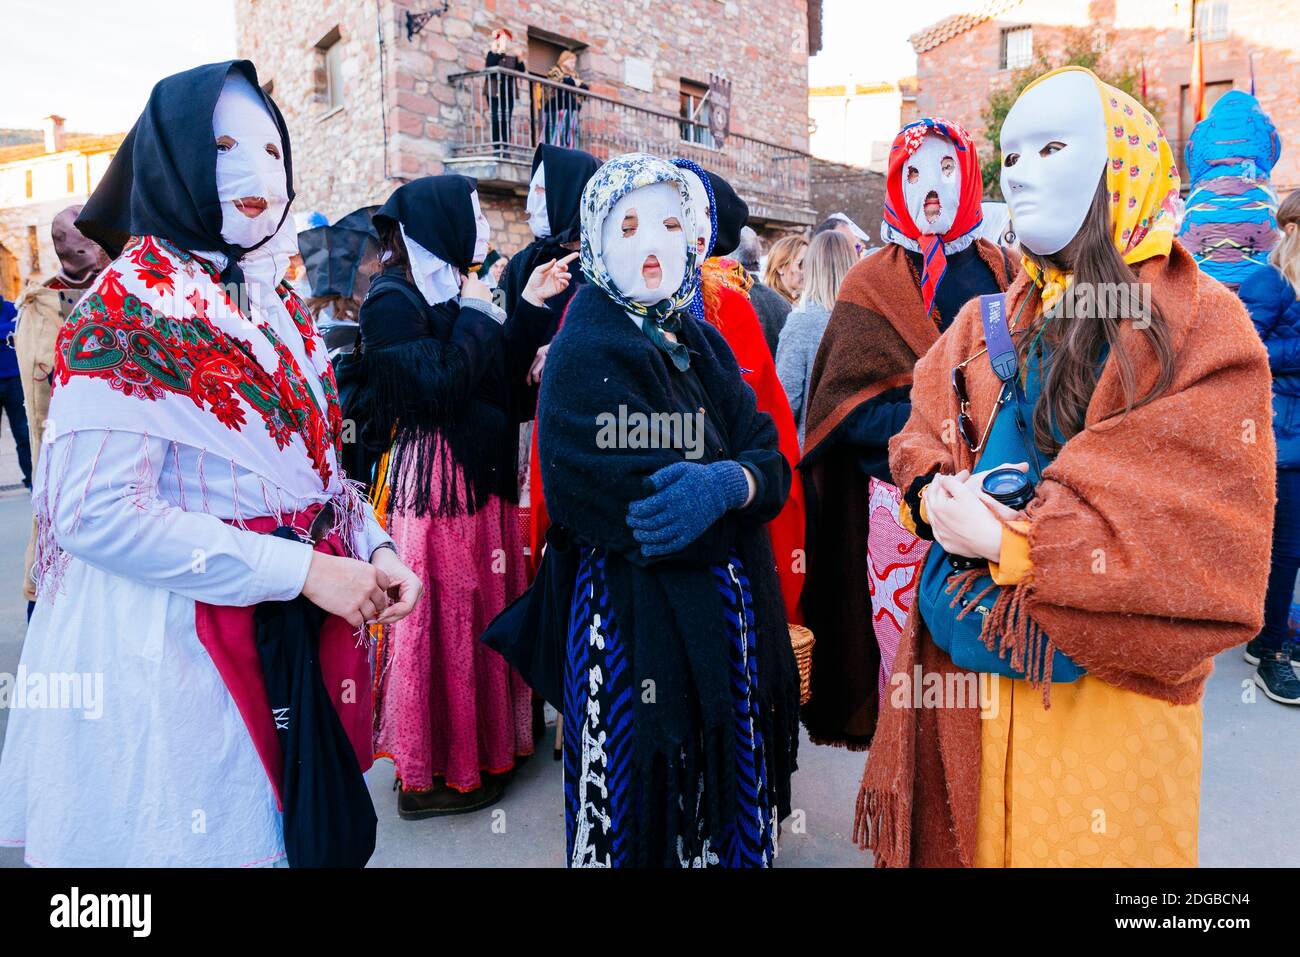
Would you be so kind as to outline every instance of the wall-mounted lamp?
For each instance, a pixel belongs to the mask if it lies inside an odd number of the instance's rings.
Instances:
[[[419,34],[426,24],[432,19],[446,13],[449,8],[450,0],[443,0],[441,9],[430,10],[414,13],[410,11],[406,11],[406,30],[409,41]]]

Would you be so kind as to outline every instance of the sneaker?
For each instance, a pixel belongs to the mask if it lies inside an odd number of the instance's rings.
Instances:
[[[1280,651],[1270,654],[1264,651],[1254,676],[1255,682],[1269,698],[1280,703],[1296,705],[1300,705],[1300,681],[1291,665],[1293,646],[1290,642],[1284,642]]]
[[[1262,647],[1260,638],[1251,639],[1245,646],[1244,651],[1244,658],[1246,662],[1253,666],[1257,667],[1260,663],[1260,656]]]

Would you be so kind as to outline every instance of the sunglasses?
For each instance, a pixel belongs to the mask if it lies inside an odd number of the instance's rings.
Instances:
[[[965,360],[951,370],[951,385],[958,402],[958,415],[957,422],[960,435],[971,452],[978,453],[983,447],[988,438],[1000,407],[1005,404],[1009,396],[1009,390],[1004,387],[982,434],[978,433],[975,423],[970,414],[971,404],[964,371],[964,367],[976,358],[986,353],[988,349],[984,349]]]

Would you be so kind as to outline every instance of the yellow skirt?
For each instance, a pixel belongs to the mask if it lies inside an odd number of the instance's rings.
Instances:
[[[1052,685],[1050,710],[1043,707],[1042,692],[1021,679],[991,678],[981,737],[982,757],[976,866],[984,867],[1194,867],[1197,863],[1202,711],[1200,703],[1180,707],[1134,693],[1086,676],[1075,682]]]

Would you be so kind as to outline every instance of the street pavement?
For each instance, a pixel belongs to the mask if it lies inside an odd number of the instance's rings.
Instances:
[[[1271,867],[1300,865],[1292,829],[1285,823],[1300,802],[1300,763],[1296,731],[1300,712],[1247,693],[1251,670],[1237,648],[1219,655],[1205,698],[1200,857],[1203,866]],[[408,822],[397,817],[392,763],[380,760],[367,776],[379,819],[378,843],[371,867],[558,867],[564,864],[564,829],[560,764],[551,758],[552,728],[539,745],[539,752],[520,769],[501,803],[475,814]],[[814,746],[803,740],[793,786],[796,814],[781,836],[777,867],[869,867],[870,857],[849,843],[853,809],[865,755],[835,748]],[[0,493],[0,643],[0,673],[15,673],[25,630],[25,606],[19,588],[22,558],[30,526],[30,504],[20,488]],[[0,867],[23,866],[20,849],[0,849]],[[0,708],[0,734],[8,713]]]

